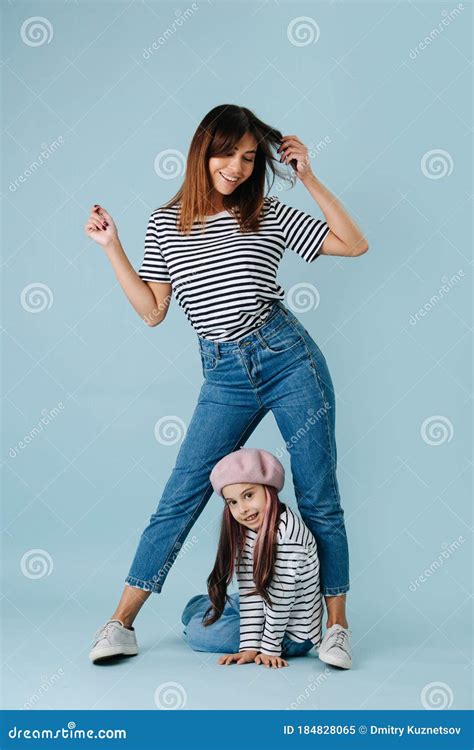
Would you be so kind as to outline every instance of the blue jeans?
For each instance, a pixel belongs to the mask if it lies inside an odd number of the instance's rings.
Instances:
[[[210,598],[206,595],[198,595],[190,599],[183,612],[181,619],[184,626],[184,633],[187,643],[193,650],[218,653],[238,653],[240,644],[240,605],[239,594],[233,594],[229,597],[231,602],[226,602],[223,613],[217,621],[209,626],[205,627],[202,622],[202,617],[210,605]],[[310,639],[300,642],[294,641],[285,634],[282,643],[282,656],[301,656],[307,654],[315,645]]]
[[[273,413],[289,454],[296,501],[302,518],[316,539],[320,565],[320,584],[323,595],[339,595],[349,590],[349,558],[343,511],[336,474],[335,401],[333,385],[324,355],[301,323],[280,301],[276,300],[266,321],[254,332],[235,341],[216,342],[198,337],[204,379],[194,412],[179,450],[175,466],[165,486],[158,506],[142,534],[126,581],[129,585],[159,593],[170,569],[192,527],[213,493],[209,477],[212,468],[225,455],[243,446],[267,412]],[[272,452],[279,458],[285,453],[283,446]]]

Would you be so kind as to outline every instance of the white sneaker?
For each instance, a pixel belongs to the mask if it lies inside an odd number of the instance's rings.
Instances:
[[[318,656],[320,660],[328,664],[345,669],[350,669],[352,665],[352,660],[350,642],[351,631],[336,623],[327,630],[319,648]]]
[[[138,654],[138,647],[135,630],[126,628],[120,620],[115,619],[107,621],[95,634],[92,648],[88,656],[92,662],[102,661],[115,656],[129,656]]]

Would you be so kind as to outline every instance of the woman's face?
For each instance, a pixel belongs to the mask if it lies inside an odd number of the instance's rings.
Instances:
[[[213,185],[216,191],[223,195],[229,195],[252,174],[257,146],[256,138],[248,132],[237,143],[234,147],[231,153],[209,158],[209,169]]]
[[[228,505],[235,520],[239,523],[253,530],[258,530],[262,522],[265,510],[266,498],[264,485],[258,484],[250,484],[249,482],[228,485],[223,488],[223,493],[224,502]]]

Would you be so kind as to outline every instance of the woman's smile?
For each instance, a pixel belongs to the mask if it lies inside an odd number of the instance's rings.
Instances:
[[[219,175],[223,178],[226,182],[233,183],[237,182],[239,178],[223,172],[224,171],[218,170]]]

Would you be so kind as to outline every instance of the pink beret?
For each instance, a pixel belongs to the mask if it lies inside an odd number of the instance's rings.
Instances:
[[[273,454],[261,449],[247,448],[242,448],[225,456],[216,463],[210,475],[210,480],[216,493],[222,495],[222,489],[227,485],[247,482],[268,485],[275,487],[277,491],[281,490],[284,484],[285,474],[284,467]]]

